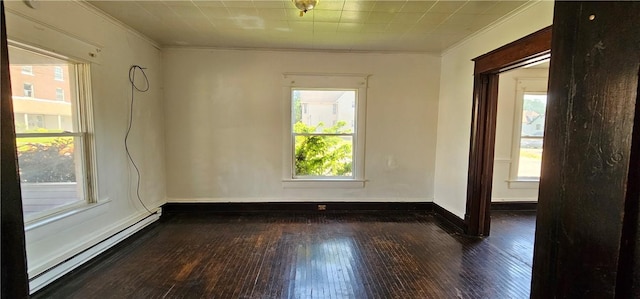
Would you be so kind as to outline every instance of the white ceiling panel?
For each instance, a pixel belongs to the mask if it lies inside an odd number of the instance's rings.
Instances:
[[[392,1],[356,0],[320,0],[316,8],[301,16],[290,0],[256,0],[250,1],[238,0],[218,1],[196,0],[164,1],[135,0],[131,1],[87,1],[101,10],[154,40],[162,46],[179,46],[235,48],[328,50],[353,51],[426,52],[439,53],[458,42],[526,5],[528,1],[481,1],[475,0],[435,1],[396,0]]]

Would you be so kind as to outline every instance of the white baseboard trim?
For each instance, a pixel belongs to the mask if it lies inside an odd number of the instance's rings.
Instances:
[[[539,198],[535,197],[530,197],[532,198],[493,198],[492,197],[491,202],[519,202],[517,203],[524,202],[537,202]]]
[[[311,203],[322,202],[378,202],[382,203],[395,202],[433,202],[433,198],[395,198],[391,197],[379,198],[330,198],[326,197],[312,198],[302,198],[298,197],[294,198],[271,198],[265,197],[263,198],[253,197],[251,198],[167,198],[167,203],[271,203],[275,202],[284,203],[288,203],[295,202],[293,203],[307,202]]]
[[[114,246],[120,242],[158,220],[160,218],[161,212],[159,209],[159,212],[148,216],[118,232],[110,237],[83,251],[40,274],[30,279],[29,284],[31,295],[47,285],[85,263]]]

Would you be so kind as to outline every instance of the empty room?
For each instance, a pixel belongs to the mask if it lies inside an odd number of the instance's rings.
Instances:
[[[640,194],[640,115],[636,107],[640,65],[640,2],[336,0],[170,1],[2,1],[2,298],[632,298],[640,296],[639,202]]]

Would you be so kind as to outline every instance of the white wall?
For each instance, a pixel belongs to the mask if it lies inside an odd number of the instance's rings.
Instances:
[[[167,187],[168,201],[239,202],[302,201],[432,201],[435,159],[440,63],[439,57],[423,54],[373,54],[188,49],[163,49],[165,99]],[[291,189],[282,187],[283,131],[283,119],[287,110],[282,85],[282,74],[287,72],[300,73],[351,73],[370,74],[367,105],[365,176],[367,181],[364,188],[352,189]]]
[[[150,209],[165,203],[164,134],[161,71],[161,53],[153,44],[105,17],[85,4],[68,1],[60,2],[38,1],[39,9],[30,9],[21,1],[9,1],[5,3],[7,14],[7,29],[9,38],[46,46],[51,50],[81,58],[87,52],[77,51],[83,45],[94,45],[101,49],[91,66],[96,147],[97,155],[98,200],[103,203],[40,226],[30,226],[26,233],[28,266],[30,278],[97,243],[143,218],[147,213],[135,199],[135,178],[125,155],[123,141],[128,121],[130,90],[127,71],[132,64],[144,65],[151,84],[150,92],[136,95],[134,121],[129,145],[133,156],[140,168],[142,175],[140,194]],[[65,36],[65,42],[50,39],[54,35]],[[36,23],[25,27],[27,19]]]
[[[536,3],[498,24],[476,35],[462,43],[448,50],[443,54],[441,67],[438,129],[436,174],[435,179],[435,195],[434,202],[463,219],[465,213],[468,166],[473,80],[473,64],[472,59],[552,24],[553,2],[547,1],[536,2]]]
[[[494,159],[494,169],[492,191],[492,202],[521,201],[537,201],[538,191],[538,182],[509,182],[512,163],[518,158],[518,153],[513,151],[515,113],[520,121],[522,118],[520,109],[516,112],[517,79],[536,79],[546,82],[548,78],[548,68],[521,68],[500,74],[499,83],[495,146]]]
[[[52,30],[101,49],[97,61],[91,67],[97,156],[98,198],[102,204],[44,225],[31,227],[26,233],[29,274],[33,276],[93,245],[145,216],[146,212],[135,199],[135,177],[125,156],[123,140],[127,125],[130,93],[128,70],[131,64],[144,65],[152,86],[149,93],[137,94],[130,148],[142,172],[141,195],[149,207],[156,207],[166,202],[165,189],[170,201],[337,201],[434,201],[462,218],[465,204],[473,64],[470,59],[551,24],[552,2],[540,2],[501,24],[446,52],[442,58],[424,54],[373,54],[185,49],[165,49],[162,54],[153,44],[82,3],[39,1],[39,9],[30,9],[18,0],[6,3],[8,37],[37,43]],[[371,73],[368,93],[365,176],[368,181],[363,189],[286,189],[282,187],[283,101],[280,75],[285,72],[333,73]],[[37,34],[24,36],[19,29],[25,19],[37,22]]]

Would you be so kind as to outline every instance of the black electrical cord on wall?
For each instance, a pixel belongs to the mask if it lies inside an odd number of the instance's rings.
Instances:
[[[131,84],[131,94],[130,111],[128,127],[126,133],[124,140],[125,149],[127,154],[128,158],[136,170],[137,176],[136,194],[139,201],[142,205],[150,214],[155,213],[149,210],[142,200],[140,196],[140,186],[141,176],[140,171],[138,167],[134,161],[129,150],[128,145],[128,139],[132,126],[133,117],[134,99],[135,91],[142,92],[146,92],[149,90],[150,86],[148,78],[145,72],[144,73],[144,68],[138,65],[132,65],[129,70],[129,80]],[[135,75],[138,70],[141,72],[144,77],[146,87],[140,89],[135,83]]]

